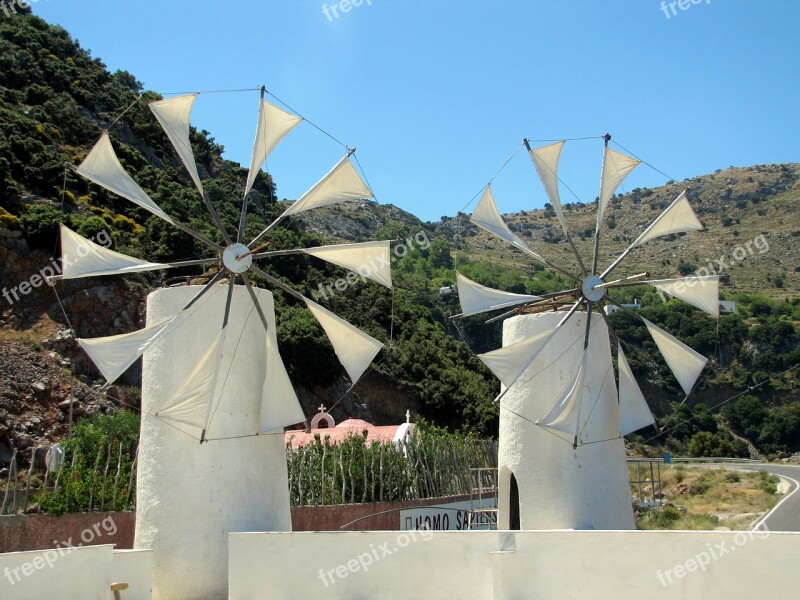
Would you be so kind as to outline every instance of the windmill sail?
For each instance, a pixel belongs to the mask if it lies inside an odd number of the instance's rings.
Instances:
[[[511,387],[536,358],[558,329],[554,328],[533,336],[521,342],[486,353],[477,356],[484,363],[507,388]]]
[[[323,307],[306,298],[305,300],[308,307],[325,331],[340,361],[349,375],[352,383],[356,383],[377,354],[384,346],[383,344]]]
[[[319,207],[351,200],[372,197],[373,193],[360,177],[349,158],[349,153],[337,163],[335,167],[284,212],[279,219],[294,214]]]
[[[543,416],[537,420],[535,424],[544,428],[565,433],[571,436],[576,435],[579,429],[579,422],[585,386],[585,377],[587,365],[587,353],[584,352],[581,362],[574,377],[566,385],[553,407]]]
[[[277,343],[273,333],[266,336],[267,354],[267,369],[263,388],[259,422],[259,433],[266,433],[276,430],[304,421],[305,417],[296,395],[277,348]],[[274,328],[270,331],[274,332]]]
[[[541,256],[534,252],[516,235],[510,230],[502,218],[496,206],[492,192],[491,185],[488,185],[479,203],[469,219],[472,223],[513,245],[523,251],[530,254],[539,260],[544,260]]]
[[[83,277],[89,277],[166,269],[170,268],[170,265],[146,262],[105,248],[83,237],[61,224],[60,231],[62,266],[62,279],[71,279]]]
[[[211,407],[213,403],[225,336],[226,329],[223,328],[207,351],[182,384],[162,409],[155,413],[157,417],[174,422],[187,424],[202,429],[207,429]]]
[[[701,355],[685,344],[648,320],[643,319],[648,330],[670,368],[686,394],[688,395],[694,386],[708,359]]]
[[[655,420],[639,387],[633,375],[621,345],[618,345],[619,398],[620,436],[623,436],[653,424]]]
[[[162,335],[164,331],[177,317],[173,317],[155,325],[131,333],[106,337],[87,339],[78,339],[77,341],[109,383],[113,383],[121,375]]]
[[[639,165],[641,161],[625,155],[606,147],[604,151],[603,162],[601,176],[601,186],[600,195],[598,201],[598,208],[597,225],[598,231],[603,219],[605,210],[610,200],[623,180]]]
[[[533,162],[537,172],[560,222],[562,229],[566,236],[568,231],[566,221],[560,199],[558,184],[558,166],[562,149],[565,142],[561,141],[539,148],[530,150],[529,154]]]
[[[680,299],[715,317],[719,317],[719,276],[693,276],[679,279],[651,280],[646,283],[665,293]]]
[[[300,123],[302,119],[275,106],[261,98],[259,109],[258,123],[247,181],[245,188],[245,196],[249,193],[262,166],[275,146],[296,126]]]
[[[377,241],[363,243],[334,245],[301,249],[304,253],[329,262],[359,274],[389,288],[392,288],[390,253],[390,241]]]
[[[456,272],[459,299],[464,317],[530,302],[541,300],[538,296],[519,294],[489,288],[467,278],[460,273]]]
[[[173,221],[135,182],[125,171],[118,159],[112,147],[108,133],[104,131],[100,138],[81,164],[73,170],[81,176],[131,201],[173,225]]]
[[[196,164],[190,141],[190,116],[197,94],[195,93],[149,103],[149,107],[167,135],[198,190],[203,196],[203,188]]]
[[[688,201],[685,190],[676,199],[639,237],[628,249],[632,249],[653,239],[671,234],[702,230],[704,227],[695,214]]]

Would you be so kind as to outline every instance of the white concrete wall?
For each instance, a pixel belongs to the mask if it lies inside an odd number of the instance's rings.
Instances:
[[[634,524],[623,439],[618,439],[619,421],[617,394],[606,324],[596,314],[593,319],[586,381],[597,401],[594,407],[583,407],[581,421],[589,420],[582,429],[584,440],[611,440],[572,448],[571,438],[567,441],[533,423],[551,409],[582,359],[585,331],[585,313],[576,313],[556,334],[518,381],[501,399],[499,447],[499,527],[510,529],[509,485],[512,472],[517,480],[520,503],[520,528],[524,530],[561,529],[632,529]],[[564,315],[557,312],[514,317],[504,322],[503,345],[508,346],[555,327]]]
[[[4,600],[43,600],[53,598],[89,600],[107,600],[112,597],[110,585],[117,582],[128,582],[130,587],[122,596],[127,600],[147,600],[151,599],[152,559],[150,552],[115,552],[112,545],[105,545],[0,554],[0,597]]]
[[[110,568],[109,583],[127,582],[129,587],[122,595],[123,600],[150,600],[152,596],[153,564],[153,555],[151,550],[116,550]]]
[[[230,538],[230,600],[315,598],[347,599],[484,600],[575,600],[648,598],[658,600],[725,600],[744,598],[793,598],[800,587],[800,533],[593,531],[520,531],[516,532],[416,532],[417,542],[404,537],[412,532],[368,532],[232,534]]]
[[[137,491],[136,547],[154,550],[154,598],[210,600],[227,597],[227,534],[236,531],[290,531],[291,523],[283,433],[202,443],[149,414],[157,412],[192,370],[221,330],[227,286],[219,286],[198,302],[193,314],[181,325],[156,343],[145,356],[143,367],[141,444],[139,449]],[[262,324],[244,287],[236,286],[218,384],[218,400],[208,438],[253,434],[257,429],[266,365],[266,349]],[[153,324],[179,311],[201,288],[194,286],[158,290],[148,296],[148,324]],[[272,295],[264,289],[256,291],[273,332],[275,327]],[[201,431],[185,428],[197,438]]]

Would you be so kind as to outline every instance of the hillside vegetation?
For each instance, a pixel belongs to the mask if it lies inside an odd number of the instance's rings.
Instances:
[[[726,296],[737,301],[737,311],[717,322],[676,301],[665,302],[650,289],[627,288],[620,300],[641,299],[644,315],[713,359],[695,395],[671,417],[683,395],[640,324],[621,314],[613,322],[631,347],[629,358],[653,409],[667,425],[668,433],[652,441],[655,430],[642,432],[637,442],[666,443],[677,451],[746,454],[750,446],[766,454],[799,449],[800,421],[796,372],[772,377],[799,362],[798,240],[800,219],[793,208],[800,193],[797,164],[727,170],[652,190],[635,190],[612,201],[603,262],[622,249],[689,183],[692,201],[708,231],[653,243],[637,252],[622,275],[646,268],[659,278],[691,273],[744,245],[747,256],[723,272]],[[357,283],[341,291],[327,286],[346,273],[310,257],[286,257],[267,266],[269,272],[388,344],[373,369],[351,393],[330,345],[307,310],[280,291],[275,291],[280,349],[307,413],[341,398],[335,417],[358,416],[382,423],[403,421],[406,409],[439,425],[496,436],[498,382],[473,355],[500,345],[500,325],[487,326],[477,317],[455,322],[449,318],[459,312],[456,294],[450,293],[456,260],[461,273],[486,285],[517,292],[545,293],[567,288],[564,279],[491,240],[458,216],[427,224],[394,206],[367,202],[324,208],[287,221],[273,231],[270,250],[367,239],[393,239],[401,243],[392,255],[395,293],[371,283]],[[125,114],[110,130],[112,142],[129,174],[168,212],[215,240],[218,236],[180,162],[146,105],[158,97],[125,71],[110,73],[62,29],[31,15],[0,21],[0,220],[3,287],[15,287],[51,261],[60,221],[88,237],[108,231],[116,251],[165,262],[205,254],[194,240],[145,211],[73,176],[64,165],[79,163],[103,129]],[[52,369],[95,391],[98,374],[76,346],[73,338],[117,334],[143,326],[145,293],[164,282],[153,274],[58,284],[64,312],[47,286],[36,287],[20,302],[0,301],[0,349],[10,374],[0,382],[0,449],[36,445],[64,434],[56,419],[68,388],[57,376],[46,378],[60,383],[34,389],[12,359],[38,353],[36,377]],[[229,228],[237,222],[246,171],[241,166],[222,158],[222,148],[207,131],[192,131],[192,142],[206,191]],[[564,264],[573,264],[551,208],[508,216],[512,227],[548,258]],[[279,184],[262,172],[257,179],[246,228],[252,236],[283,209]],[[566,208],[579,248],[588,256],[595,206],[570,203]],[[119,410],[126,402],[135,404],[140,373],[137,365],[126,374],[112,404],[94,401],[83,412]],[[763,410],[753,416],[747,395],[718,412],[720,402],[758,385],[748,393]],[[169,273],[193,281],[203,281],[200,269]]]

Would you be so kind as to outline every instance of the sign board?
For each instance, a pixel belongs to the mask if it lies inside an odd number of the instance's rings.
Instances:
[[[436,505],[416,507],[400,511],[400,530],[467,530],[469,526],[469,512],[473,505],[468,500]],[[496,497],[483,499],[481,508],[496,508]]]

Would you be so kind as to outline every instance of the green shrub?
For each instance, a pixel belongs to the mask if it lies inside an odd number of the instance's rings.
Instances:
[[[53,474],[53,483],[58,476],[59,483],[57,491],[42,492],[37,499],[43,511],[55,514],[62,514],[66,512],[84,512],[101,507],[108,509],[126,509],[125,502],[128,498],[135,499],[135,475],[132,480],[134,485],[129,487],[139,435],[139,417],[135,412],[117,412],[112,416],[101,415],[78,421],[71,436],[63,444],[66,459],[60,473]],[[120,468],[117,488],[113,487],[119,460]],[[107,463],[109,469],[105,484],[103,482]]]
[[[23,214],[20,220],[20,227],[29,244],[35,247],[50,250],[54,247],[59,229],[59,225],[62,221],[62,212],[49,204],[36,204]]]
[[[20,222],[19,218],[5,210],[4,208],[0,207],[0,227],[7,229],[18,229],[20,226]]]

